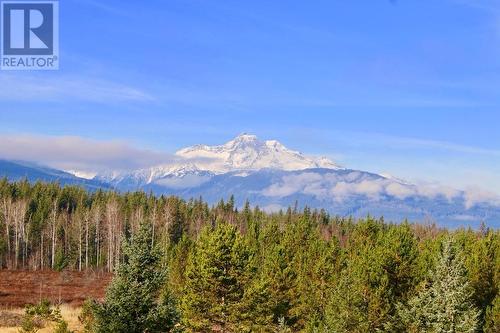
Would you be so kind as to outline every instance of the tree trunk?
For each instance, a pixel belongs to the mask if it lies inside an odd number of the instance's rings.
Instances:
[[[88,215],[86,215],[85,222],[85,269],[88,269],[88,251],[89,233],[89,227],[88,222],[89,224],[89,219]]]
[[[51,231],[52,244],[51,255],[51,268],[54,269],[55,265],[55,257],[56,237],[56,231],[57,211],[57,201],[54,201],[54,205],[53,209]]]

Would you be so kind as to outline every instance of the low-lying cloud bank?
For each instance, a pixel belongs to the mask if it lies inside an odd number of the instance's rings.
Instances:
[[[0,158],[10,160],[18,160],[35,162],[52,167],[64,170],[77,170],[83,173],[92,173],[113,170],[119,170],[124,171],[137,169],[165,163],[175,162],[179,157],[164,153],[135,147],[125,142],[117,141],[105,141],[93,140],[75,136],[46,136],[24,135],[0,135]]]
[[[341,202],[357,196],[362,196],[375,201],[381,200],[385,196],[391,196],[402,200],[417,196],[433,199],[443,197],[450,201],[457,199],[463,199],[465,208],[468,209],[479,203],[486,203],[500,205],[500,197],[494,193],[477,188],[469,188],[464,191],[434,183],[409,184],[396,180],[375,175],[368,176],[356,171],[345,174],[307,172],[283,176],[281,180],[263,190],[262,194],[269,197],[276,197],[281,198],[296,194],[312,195],[322,200],[333,200]]]

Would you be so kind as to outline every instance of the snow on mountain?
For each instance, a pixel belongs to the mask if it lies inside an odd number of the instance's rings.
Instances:
[[[118,185],[127,184],[127,188],[132,189],[146,184],[157,183],[166,186],[173,184],[172,178],[177,178],[174,185],[180,187],[183,179],[186,187],[200,184],[207,180],[214,175],[238,171],[243,174],[264,169],[273,169],[289,171],[313,168],[341,169],[338,165],[325,157],[318,158],[306,156],[299,152],[291,150],[275,140],[261,141],[255,135],[243,134],[222,145],[211,146],[205,145],[198,145],[181,149],[175,153],[179,160],[174,163],[160,165],[130,172],[113,172],[109,174],[102,174],[97,176],[98,179]]]
[[[197,186],[210,179],[215,174],[209,171],[199,169],[196,165],[188,162],[184,164],[179,164],[161,165],[149,168],[141,169],[129,172],[112,172],[108,174],[100,174],[95,178],[109,183],[121,190],[137,190],[148,184],[156,183],[161,186],[176,189]]]
[[[296,201],[302,206],[306,205],[312,208],[323,208],[330,212],[344,216],[362,217],[367,215],[384,216],[390,220],[397,221],[406,218],[413,220],[436,220],[443,224],[462,225],[464,217],[473,218],[475,224],[484,221],[497,225],[500,217],[500,200],[484,200],[484,193],[465,192],[434,184],[413,184],[387,174],[379,174],[343,168],[325,157],[316,158],[289,149],[276,140],[261,141],[255,135],[243,134],[222,145],[197,145],[177,151],[175,162],[127,172],[112,172],[106,175],[98,175],[96,179],[110,184],[120,191],[144,190],[160,194],[174,194],[187,199],[201,196],[211,204],[234,193],[237,203],[240,207],[245,199],[266,209],[284,209]]]
[[[284,209],[296,202],[302,207],[323,208],[332,213],[347,216],[362,217],[368,215],[383,216],[392,221],[400,221],[406,218],[416,221],[436,221],[444,225],[472,225],[484,221],[494,227],[499,227],[500,215],[500,197],[481,191],[463,191],[432,183],[413,184],[387,174],[379,174],[340,167],[329,159],[312,157],[289,149],[276,140],[262,141],[253,135],[243,134],[224,144],[212,146],[198,145],[178,150],[174,162],[131,171],[113,170],[105,174],[99,174],[92,180],[82,179],[61,171],[8,163],[0,164],[0,171],[10,179],[21,179],[57,181],[69,184],[77,183],[90,188],[113,188],[120,191],[142,190],[159,194],[177,195],[186,199],[201,196],[211,204],[234,194],[237,206],[242,206],[245,200],[270,211]],[[72,171],[81,177],[89,178],[93,175]]]
[[[90,172],[75,170],[64,170],[64,171],[77,177],[90,180],[96,177],[98,173],[94,172]]]
[[[216,173],[222,173],[239,170],[259,170],[268,168],[288,171],[312,168],[320,168],[339,169],[339,166],[325,157],[319,158],[309,157],[287,148],[279,142],[275,140],[261,141],[255,135],[243,134],[224,144],[215,146],[197,145],[179,150],[176,155],[187,159],[198,160],[195,163],[199,168]]]

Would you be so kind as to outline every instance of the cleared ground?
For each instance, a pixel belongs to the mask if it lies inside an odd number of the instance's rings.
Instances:
[[[112,277],[110,273],[94,272],[80,272],[66,271],[62,272],[46,271],[24,271],[0,270],[0,333],[18,332],[21,319],[26,304],[36,304],[42,299],[47,299],[53,304],[59,304],[63,318],[67,321],[71,330],[76,331],[81,329],[78,319],[81,304],[88,298],[99,299],[104,298],[105,290]],[[50,325],[38,331],[42,333],[53,331]]]
[[[0,308],[7,308],[22,307],[26,304],[33,304],[37,303],[42,299],[47,299],[53,304],[68,304],[76,307],[81,305],[88,298],[101,299],[104,295],[106,286],[108,285],[111,279],[111,274],[107,273],[63,271],[65,272],[43,271],[20,271],[0,270]]]

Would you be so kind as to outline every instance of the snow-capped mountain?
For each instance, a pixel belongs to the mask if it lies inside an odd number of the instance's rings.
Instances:
[[[186,188],[201,184],[209,180],[212,176],[232,172],[239,171],[240,175],[265,169],[272,169],[290,171],[314,168],[324,168],[336,170],[340,168],[337,164],[325,157],[311,157],[289,149],[279,142],[274,140],[260,141],[255,135],[243,134],[222,145],[211,146],[205,145],[198,145],[181,149],[174,154],[179,158],[174,162],[129,172],[103,174],[96,176],[99,180],[109,182],[120,188],[133,189],[150,184],[155,184],[167,186],[172,185],[177,188],[182,187]]]
[[[255,135],[243,134],[224,144],[215,146],[197,145],[179,150],[175,155],[188,159],[195,160],[195,165],[199,168],[218,174],[238,170],[249,170],[274,169],[291,171],[312,168],[320,168],[339,169],[339,166],[325,157],[317,158],[306,156],[299,152],[291,150],[275,140],[260,141]]]
[[[54,180],[69,184],[78,183],[89,188],[113,188],[120,191],[146,190],[158,194],[177,195],[187,199],[201,196],[210,203],[215,203],[234,194],[237,206],[243,206],[245,199],[269,211],[285,209],[297,201],[300,207],[308,206],[312,208],[325,209],[334,215],[362,217],[367,215],[382,216],[389,220],[398,222],[406,218],[415,221],[435,221],[443,225],[477,225],[483,221],[494,227],[500,227],[500,199],[497,195],[481,191],[463,191],[436,184],[414,184],[393,176],[345,168],[326,158],[311,157],[290,149],[275,140],[263,141],[253,135],[243,134],[224,144],[215,146],[199,145],[185,148],[176,152],[171,162],[142,169],[125,172],[112,170],[106,174],[99,174],[91,180],[76,177],[67,173],[54,170],[35,168],[8,162],[0,165],[0,172],[14,181],[22,175],[31,181],[40,180]],[[88,174],[77,174],[87,179]]]
[[[96,179],[112,184],[116,189],[124,191],[135,190],[151,191],[157,194],[171,194],[178,195],[187,199],[200,196],[213,203],[234,194],[237,204],[242,205],[245,199],[270,211],[283,209],[297,201],[299,205],[325,209],[334,214],[362,217],[368,214],[378,216],[382,215],[391,220],[396,221],[406,218],[413,220],[430,220],[450,225],[478,223],[484,221],[497,225],[500,218],[500,199],[492,197],[485,201],[485,193],[466,192],[434,184],[417,185],[390,175],[385,175],[344,168],[324,157],[320,158],[305,155],[299,152],[289,149],[276,140],[261,141],[255,135],[243,134],[224,144],[212,146],[198,145],[181,149],[175,153],[176,158],[173,162],[131,172],[100,175]]]

